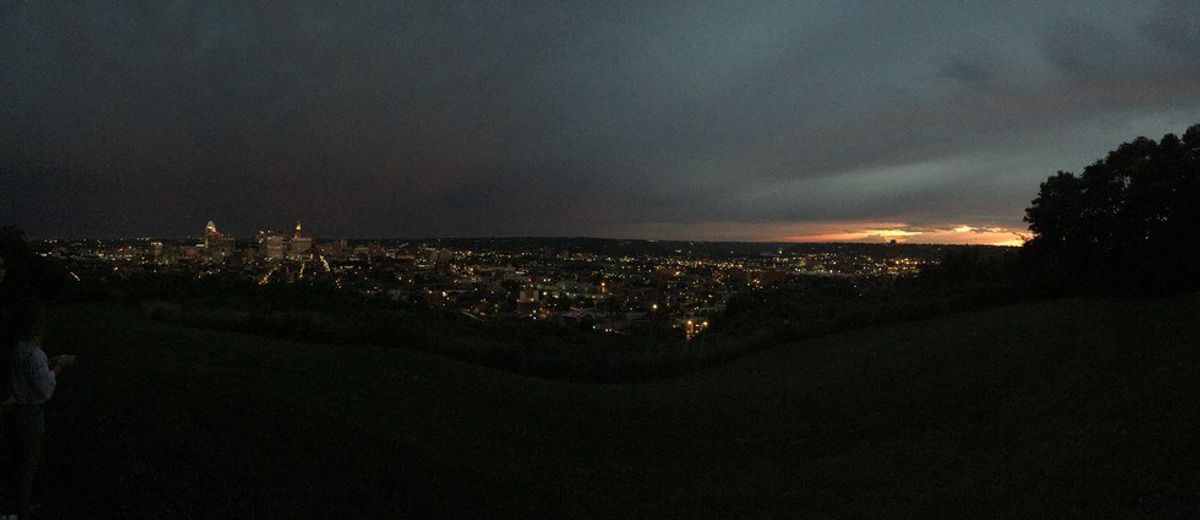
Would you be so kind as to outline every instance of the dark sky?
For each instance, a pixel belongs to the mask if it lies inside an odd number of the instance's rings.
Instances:
[[[1200,121],[1200,2],[1015,1],[877,2],[704,2],[698,1],[486,2],[199,2],[148,2],[0,2],[0,222],[17,224],[36,236],[196,235],[211,218],[224,230],[243,237],[260,228],[287,228],[298,215],[317,236],[579,235],[736,240],[880,240],[983,242],[1009,241],[1040,181],[1058,169],[1076,170],[1137,135],[1160,136]]]

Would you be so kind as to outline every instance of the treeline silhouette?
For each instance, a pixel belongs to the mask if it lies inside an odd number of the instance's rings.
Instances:
[[[1031,284],[1060,293],[1079,294],[1168,294],[1200,289],[1200,173],[1200,125],[1192,125],[1181,138],[1169,133],[1156,142],[1143,136],[1123,144],[1083,170],[1081,174],[1060,171],[1043,182],[1025,217],[1034,236],[1023,248],[1023,263],[1028,269]]]

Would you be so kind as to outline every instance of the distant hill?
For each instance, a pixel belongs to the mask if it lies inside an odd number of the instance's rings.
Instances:
[[[50,413],[42,499],[45,517],[209,518],[386,518],[419,516],[541,518],[920,517],[1189,518],[1200,514],[1200,297],[1168,300],[1059,300],[999,308],[828,336],[761,351],[722,366],[647,385],[606,385],[553,382],[470,365],[407,349],[307,344],[176,326],[146,319],[136,309],[110,305],[82,305],[57,309],[47,343],[50,353],[75,352],[80,360],[62,379]]]

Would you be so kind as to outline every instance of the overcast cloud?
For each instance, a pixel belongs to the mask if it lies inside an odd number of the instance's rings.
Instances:
[[[976,242],[980,228],[1021,230],[1021,215],[1041,180],[1058,169],[1077,170],[1135,135],[1160,136],[1200,122],[1200,2],[857,2],[799,3],[785,2],[286,2],[7,2],[0,5],[0,218],[40,236],[196,235],[208,219],[241,236],[264,227],[282,228],[298,216],[319,236],[583,235],[710,239],[810,239],[882,229],[901,230],[871,238]]]

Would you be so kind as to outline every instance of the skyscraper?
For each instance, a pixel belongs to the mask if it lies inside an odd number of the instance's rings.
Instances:
[[[286,239],[284,236],[272,234],[266,237],[265,241],[266,247],[266,255],[268,259],[275,260],[280,260],[286,257],[287,247]]]
[[[214,222],[210,220],[206,225],[204,243],[206,248],[214,247],[221,239],[221,234],[218,230]]]
[[[313,238],[302,236],[302,223],[297,219],[294,236],[291,241],[291,245],[288,256],[295,260],[308,260],[312,258],[312,248]]]
[[[226,236],[219,232],[214,222],[210,220],[206,225],[204,241],[204,256],[213,261],[222,262],[228,257],[233,255],[235,248],[235,238]]]

